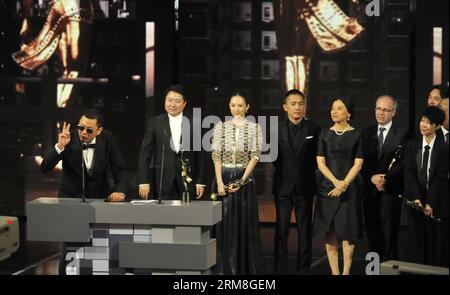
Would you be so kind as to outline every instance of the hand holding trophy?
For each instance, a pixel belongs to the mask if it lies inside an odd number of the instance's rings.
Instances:
[[[228,193],[226,194],[235,192],[240,189],[240,187],[247,184],[253,180],[250,178],[246,179],[248,180],[238,179],[237,179],[225,185],[225,192]],[[211,199],[211,200],[215,201],[218,200],[219,196],[219,194],[217,193],[212,193],[210,197]]]

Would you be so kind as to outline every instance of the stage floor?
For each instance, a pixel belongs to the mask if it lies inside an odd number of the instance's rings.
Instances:
[[[21,244],[19,250],[10,257],[5,260],[0,262],[0,275],[57,275],[58,271],[58,262],[60,258],[62,245],[61,243],[47,242],[28,242],[25,238],[25,221],[20,221]],[[274,274],[274,257],[273,250],[275,225],[272,223],[261,223],[261,231],[264,273],[269,274]],[[311,275],[329,275],[330,272],[323,242],[313,240],[312,264],[310,272]],[[365,235],[363,239],[357,242],[351,273],[353,275],[364,275],[367,262],[365,258],[367,251],[367,239]],[[290,230],[288,246],[289,260],[289,273],[296,274],[295,261],[296,263],[297,235],[296,229],[292,226]],[[400,235],[400,250],[405,241],[404,237],[406,228],[402,228]]]

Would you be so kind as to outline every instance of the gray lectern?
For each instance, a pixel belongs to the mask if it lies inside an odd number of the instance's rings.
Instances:
[[[67,254],[66,260],[70,261],[66,269],[68,274],[125,274],[129,273],[148,274],[209,274],[211,268],[216,262],[216,240],[210,237],[210,228],[221,220],[221,202],[207,201],[197,201],[186,203],[179,201],[166,201],[162,204],[153,204],[110,203],[97,199],[91,199],[84,203],[79,199],[57,198],[39,198],[26,204],[27,220],[27,239],[34,241],[77,242],[86,243],[85,247],[80,247]]]

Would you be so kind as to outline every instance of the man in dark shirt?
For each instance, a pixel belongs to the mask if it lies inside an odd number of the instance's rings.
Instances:
[[[287,243],[292,210],[295,212],[298,235],[298,246],[297,269],[298,274],[306,274],[309,270],[311,262],[311,226],[312,204],[313,197],[316,191],[315,171],[317,167],[315,154],[317,140],[320,129],[317,125],[305,118],[306,108],[306,99],[302,92],[296,89],[292,89],[286,93],[283,108],[287,115],[287,119],[279,123],[278,130],[279,134],[278,149],[278,157],[274,163],[275,171],[273,185],[273,192],[275,197],[276,213],[275,254],[276,260],[275,264],[276,272],[280,274],[287,273]]]

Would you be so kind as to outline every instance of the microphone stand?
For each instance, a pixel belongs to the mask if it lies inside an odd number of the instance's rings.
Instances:
[[[162,153],[162,158],[160,178],[159,187],[158,200],[158,204],[162,204],[161,198],[162,190],[162,182],[164,167],[165,149],[165,145],[163,142]]]
[[[84,203],[86,202],[85,197],[85,173],[84,175],[85,170],[85,166],[83,153],[83,149],[84,143],[82,142],[81,148],[82,146],[81,153],[81,166],[82,184],[82,202]]]

